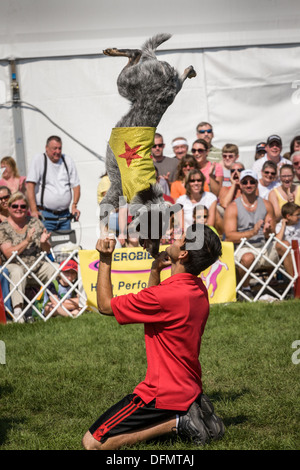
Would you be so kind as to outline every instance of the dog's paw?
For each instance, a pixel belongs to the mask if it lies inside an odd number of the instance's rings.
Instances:
[[[190,79],[197,76],[197,74],[193,67],[194,66],[191,66],[187,69],[189,69],[187,77]]]

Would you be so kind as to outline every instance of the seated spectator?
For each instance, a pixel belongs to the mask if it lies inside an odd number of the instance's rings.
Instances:
[[[264,199],[268,199],[268,196],[271,190],[276,187],[280,185],[280,184],[277,179],[277,166],[274,162],[270,161],[266,161],[263,165],[261,173],[261,178],[259,179],[258,188],[258,195]]]
[[[188,152],[188,144],[187,140],[183,137],[177,137],[172,140],[172,146],[175,157],[178,161],[182,160],[183,157],[187,156]]]
[[[3,170],[2,176],[0,180],[0,185],[7,186],[10,190],[12,194],[18,192],[22,192],[25,196],[26,192],[26,176],[20,176],[15,160],[12,157],[8,156],[1,159],[1,167]]]
[[[223,169],[221,163],[212,162],[207,160],[208,150],[208,146],[207,142],[203,139],[198,139],[193,143],[191,152],[197,161],[199,168],[204,175],[207,182],[209,186],[209,191],[218,196],[223,180]]]
[[[297,240],[300,244],[300,206],[292,202],[288,202],[282,206],[281,211],[282,218],[280,222],[276,226],[276,238],[282,241],[285,245],[290,246],[293,240]],[[293,266],[291,256],[289,253],[289,263],[288,272],[292,277],[294,274]],[[276,250],[282,252],[281,256],[283,256],[285,250],[280,243],[276,243]]]
[[[194,223],[198,223],[200,224],[207,225],[208,215],[209,217],[209,212],[206,206],[200,204],[196,206],[195,206],[193,210],[193,219]],[[215,227],[213,226],[208,226],[216,233],[219,237],[219,234]]]
[[[1,222],[7,219],[8,215],[8,201],[11,195],[11,193],[10,189],[6,186],[0,186],[0,222]]]
[[[53,317],[58,316],[69,317],[68,311],[72,316],[76,317],[79,312],[79,298],[73,290],[70,294],[69,292],[72,287],[69,282],[73,284],[77,279],[78,271],[78,266],[76,262],[71,259],[61,268],[62,275],[59,275],[58,279],[49,284],[48,289],[51,293],[49,296],[46,290],[44,293],[41,312],[46,318],[53,311],[62,298],[66,299],[56,309],[52,315]],[[64,262],[59,265],[62,266]]]
[[[266,144],[265,142],[261,142],[257,144],[256,147],[255,158],[254,156],[255,161],[260,159],[260,158],[264,157],[266,153],[266,148],[265,150]]]
[[[294,172],[294,178],[293,183],[299,185],[300,183],[300,151],[296,151],[292,154],[291,158],[291,162],[293,166]]]
[[[239,150],[237,145],[229,143],[228,143],[223,146],[222,151],[222,164],[221,162],[223,169],[223,179],[222,186],[231,186],[231,165],[238,160],[239,156]]]
[[[186,193],[185,185],[188,174],[192,169],[198,168],[198,164],[195,158],[191,155],[186,155],[188,156],[183,157],[181,161],[179,162],[177,170],[177,174],[175,180],[171,185],[171,197],[176,201],[178,197]]]
[[[292,154],[296,152],[296,151],[300,151],[300,135],[296,135],[292,140],[290,144],[290,151],[285,153],[284,157],[291,160]]]
[[[230,167],[230,180],[231,186],[222,186],[219,195],[219,202],[218,206],[221,206],[221,208],[226,209],[229,204],[235,199],[240,196],[241,192],[240,187],[240,173],[245,169],[243,163],[239,162],[233,162]],[[220,210],[221,215],[224,216],[224,211]]]
[[[162,134],[156,133],[154,137],[154,144],[152,148],[151,154],[155,165],[158,171],[158,175],[163,177],[168,183],[170,188],[171,183],[175,180],[178,165],[179,161],[178,158],[173,158],[167,157],[163,155],[165,145],[163,139]]]
[[[252,167],[253,171],[257,174],[260,179],[261,175],[261,171],[263,164],[267,161],[273,161],[277,166],[278,171],[283,164],[292,164],[289,160],[284,158],[281,154],[282,146],[282,141],[279,135],[270,135],[267,140],[265,150],[266,148],[266,155],[263,157],[255,161]]]
[[[248,270],[257,256],[257,252],[252,247],[260,249],[264,246],[266,240],[271,233],[275,233],[275,223],[274,210],[272,204],[268,201],[263,199],[257,195],[258,177],[256,173],[252,170],[243,170],[240,176],[241,196],[234,200],[226,209],[224,224],[226,237],[226,241],[233,242],[236,249],[244,237],[252,246],[243,246],[235,255],[235,260],[245,267],[237,266],[237,276],[238,282],[244,277],[246,270]],[[278,253],[274,243],[270,243],[266,252],[266,256],[276,264],[279,260]],[[256,269],[264,268],[271,269],[272,265],[261,256],[256,266]],[[251,296],[251,292],[249,284],[250,280],[249,277],[244,281],[242,289],[246,294]],[[290,270],[289,259],[285,259],[284,266],[287,272]]]
[[[207,225],[211,226],[215,226],[216,213],[217,197],[213,193],[204,191],[205,176],[203,174],[199,169],[195,169],[190,171],[188,175],[186,185],[186,194],[178,198],[176,202],[183,206],[184,218],[184,229],[193,224],[193,210],[196,205],[201,204],[207,207],[209,212],[207,221]]]
[[[15,250],[25,264],[30,267],[35,263],[41,252],[45,252],[49,253],[51,246],[49,240],[50,235],[45,228],[41,221],[35,217],[31,217],[27,216],[29,204],[23,193],[17,192],[11,196],[8,202],[8,219],[0,223],[0,245],[2,261],[9,260]],[[14,316],[20,322],[25,320],[21,317],[24,301],[22,294],[24,294],[27,281],[27,278],[23,278],[26,271],[18,259],[14,258],[7,266],[12,283],[10,287],[12,291],[14,285],[18,284],[18,289],[13,291],[11,297]],[[43,260],[38,263],[33,270],[35,274],[42,282],[46,282],[55,272],[55,265]]]
[[[294,173],[293,166],[289,164],[282,166],[279,171],[280,185],[270,191],[268,198],[268,200],[272,203],[274,210],[277,222],[279,222],[281,218],[281,209],[284,204],[288,202],[294,202],[300,206],[300,186],[293,183]]]
[[[212,145],[212,141],[214,137],[213,127],[210,123],[206,122],[200,122],[197,126],[196,130],[197,138],[199,139],[203,139],[207,142],[208,146],[208,155],[207,159],[212,162],[221,162],[222,158],[221,149],[218,148]]]

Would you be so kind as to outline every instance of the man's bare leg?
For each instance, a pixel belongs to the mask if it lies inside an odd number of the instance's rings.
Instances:
[[[176,419],[175,417],[165,422],[137,431],[132,432],[130,433],[122,434],[108,438],[103,444],[96,440],[88,430],[82,440],[83,447],[87,450],[116,450],[125,445],[130,446],[135,444],[139,442],[146,441],[164,435],[172,433],[176,428]]]

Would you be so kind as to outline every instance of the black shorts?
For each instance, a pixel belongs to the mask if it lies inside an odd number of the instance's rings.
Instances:
[[[104,443],[109,437],[143,429],[149,426],[161,423],[171,419],[185,412],[172,410],[159,409],[155,408],[155,399],[148,404],[145,404],[137,394],[129,394],[102,414],[90,428],[89,431],[97,441]]]

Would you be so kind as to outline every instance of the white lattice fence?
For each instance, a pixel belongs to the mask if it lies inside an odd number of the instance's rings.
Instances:
[[[268,292],[276,299],[281,300],[285,299],[287,295],[293,287],[298,276],[294,253],[291,246],[286,246],[283,242],[276,238],[275,234],[271,234],[265,245],[261,248],[256,248],[244,238],[241,241],[235,251],[235,256],[243,247],[248,247],[256,251],[256,256],[251,266],[247,269],[239,262],[236,259],[234,263],[246,272],[237,285],[236,292],[246,301],[254,302],[260,299],[262,295]],[[274,243],[275,241],[282,245],[285,249],[284,253],[277,263],[274,263],[267,255],[267,250],[270,244]],[[254,297],[250,297],[241,289],[245,281],[248,277],[258,286],[258,290]],[[270,285],[278,275],[280,272],[287,281],[285,287],[281,293]],[[257,271],[257,266],[262,257],[270,266],[266,277],[261,277]],[[283,264],[285,259],[291,253],[294,272],[294,276],[289,275],[284,268]]]
[[[17,317],[12,310],[6,305],[5,308],[8,315],[16,322],[23,322],[26,317],[34,312],[41,320],[46,321],[53,316],[60,306],[68,316],[75,318],[79,316],[87,309],[86,300],[86,296],[83,289],[79,269],[77,280],[72,284],[63,273],[62,268],[70,259],[74,259],[79,265],[78,256],[78,248],[65,255],[65,258],[60,267],[57,263],[51,261],[45,252],[41,253],[32,266],[28,267],[15,251],[10,258],[0,267],[0,274],[6,278],[10,286],[10,292],[3,299],[6,304],[11,297],[14,291],[18,291],[23,298],[24,304],[21,314]],[[50,295],[51,293],[48,288],[51,282],[57,278],[60,276],[69,284],[70,288],[67,293],[57,302],[55,298],[55,306],[47,316],[44,316],[39,309],[35,305],[35,303],[45,291]],[[52,276],[44,284],[33,271],[42,260],[52,265],[54,271]],[[24,275],[20,281],[15,285],[5,271],[5,269],[12,262],[19,262],[24,269]],[[79,298],[79,310],[75,317],[63,305],[64,301],[69,297],[72,292]],[[19,287],[25,278],[26,280],[26,286],[36,286],[36,291],[35,295],[28,297]]]

